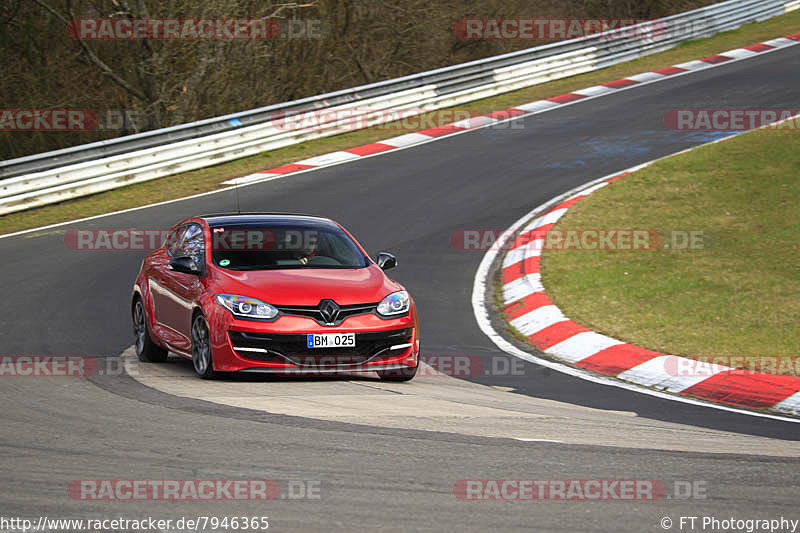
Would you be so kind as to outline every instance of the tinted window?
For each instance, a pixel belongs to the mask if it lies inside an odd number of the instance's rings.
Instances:
[[[215,265],[232,270],[258,270],[314,268],[362,268],[368,265],[367,259],[349,236],[337,226],[304,224],[280,223],[267,225],[261,224],[247,224],[212,226],[212,259]]]

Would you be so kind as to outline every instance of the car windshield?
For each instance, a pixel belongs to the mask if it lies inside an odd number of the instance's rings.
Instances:
[[[212,260],[215,265],[230,270],[259,270],[312,268],[333,269],[365,268],[368,264],[367,259],[353,240],[337,226],[317,224],[269,223],[249,224],[230,224],[211,226],[212,244]]]

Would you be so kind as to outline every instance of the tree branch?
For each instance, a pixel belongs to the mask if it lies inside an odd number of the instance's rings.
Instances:
[[[142,101],[147,101],[147,96],[118,75],[104,62],[99,58],[96,54],[76,32],[74,37],[82,49],[89,60],[114,82],[135,97]],[[71,8],[67,7],[70,20],[41,0],[32,0],[37,4],[48,11],[66,24],[70,24],[70,22],[76,18],[72,12]]]

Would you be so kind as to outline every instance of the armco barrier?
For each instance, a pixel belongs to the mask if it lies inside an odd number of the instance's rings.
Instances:
[[[353,110],[353,124],[380,123],[390,115],[385,110],[421,112],[449,107],[549,81],[591,71],[668,49],[684,41],[705,37],[800,8],[800,0],[730,0],[725,2],[658,20],[658,30],[648,33],[649,22],[639,24],[636,39],[614,38],[608,32],[542,46],[355,88],[192,123],[26,157],[0,162],[0,215],[100,192],[127,185],[213,165],[302,142],[340,133],[341,122],[324,123],[301,129],[283,129],[275,123],[277,117],[322,110],[338,111]]]

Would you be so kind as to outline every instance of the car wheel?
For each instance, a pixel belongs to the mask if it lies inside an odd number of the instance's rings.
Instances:
[[[194,369],[197,375],[204,379],[212,379],[216,374],[213,368],[213,362],[211,345],[209,337],[208,325],[204,317],[199,313],[193,320],[191,332],[192,361]]]
[[[137,356],[141,362],[162,362],[166,360],[168,355],[168,351],[155,344],[152,340],[147,324],[146,315],[142,299],[137,297],[134,305],[133,314],[133,322],[135,338],[135,348]]]
[[[377,372],[381,380],[395,382],[404,382],[409,381],[415,377],[419,366],[419,363],[417,366],[404,368],[404,369],[380,371]]]

